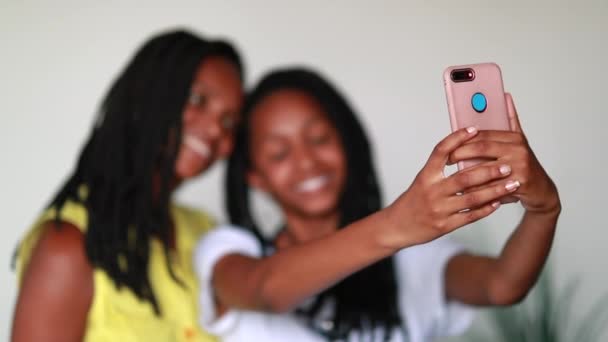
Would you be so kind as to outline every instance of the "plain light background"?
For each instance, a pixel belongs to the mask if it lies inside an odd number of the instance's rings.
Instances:
[[[576,277],[582,279],[569,318],[574,324],[602,294],[608,293],[606,267],[608,235],[606,221],[607,119],[608,1],[538,2],[535,6],[526,1],[310,1],[295,3],[280,1],[196,1],[167,3],[147,1],[89,3],[64,1],[45,2],[1,0],[0,5],[0,151],[2,158],[0,208],[4,220],[0,232],[0,340],[7,340],[16,296],[15,276],[9,264],[16,243],[70,171],[91,124],[96,107],[113,79],[138,47],[150,35],[164,29],[183,26],[203,34],[232,39],[244,54],[249,86],[271,67],[297,64],[311,66],[323,72],[342,89],[359,112],[375,145],[375,156],[387,203],[407,188],[435,144],[450,131],[441,75],[448,65],[493,61],[502,66],[505,88],[513,94],[524,129],[535,152],[558,186],[564,207],[550,264],[559,289]],[[455,236],[475,251],[496,254],[523,212],[516,206],[502,207],[493,217],[458,232]],[[187,185],[177,196],[181,201],[223,217],[222,167],[218,167]],[[472,330],[490,330],[483,311]],[[271,208],[262,209],[266,219],[274,220]]]

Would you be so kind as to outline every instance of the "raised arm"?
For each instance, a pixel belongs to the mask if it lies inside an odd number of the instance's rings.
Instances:
[[[485,157],[496,159],[496,163],[508,165],[512,168],[511,180],[517,189],[510,196],[519,200],[526,210],[521,221],[508,240],[499,256],[495,258],[463,254],[456,256],[449,262],[446,273],[446,290],[448,298],[476,305],[510,305],[522,300],[533,286],[537,279],[549,254],[561,208],[560,200],[556,187],[533,153],[521,128],[511,96],[507,94],[507,102],[512,126],[515,132],[483,132],[455,151],[451,157],[455,161],[481,155]]]
[[[505,196],[512,191],[504,187],[505,179],[497,185],[479,190],[463,196],[457,196],[456,193],[471,187],[502,179],[507,176],[498,165],[488,165],[445,178],[443,172],[450,154],[478,133],[475,129],[457,131],[446,138],[436,146],[428,161],[408,190],[388,207],[329,236],[288,248],[268,257],[260,259],[237,254],[230,254],[223,257],[213,267],[212,282],[219,309],[230,307],[253,310],[280,312],[288,311],[309,297],[331,286],[351,274],[404,248],[430,241],[492,213],[498,205],[497,199]]]

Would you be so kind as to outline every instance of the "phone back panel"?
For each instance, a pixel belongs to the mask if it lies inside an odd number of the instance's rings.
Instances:
[[[498,65],[494,63],[475,64],[449,67],[444,71],[444,81],[452,131],[472,126],[480,130],[511,130],[504,93],[501,71]],[[475,77],[469,81],[454,82],[451,76],[453,70],[461,70],[464,69],[472,69]],[[482,94],[485,101],[485,110],[479,112],[474,108],[473,97]],[[459,170],[480,163],[480,160],[470,160],[459,163]]]

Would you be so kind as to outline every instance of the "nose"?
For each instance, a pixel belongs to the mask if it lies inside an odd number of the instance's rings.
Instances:
[[[306,147],[301,147],[297,149],[296,155],[296,159],[298,167],[302,170],[309,170],[313,168],[315,164],[315,157],[313,151],[310,149]]]
[[[224,134],[224,129],[222,125],[222,108],[218,108],[218,105],[208,109],[204,112],[200,112],[188,118],[185,124],[190,128],[190,130],[198,132],[205,139],[210,143],[214,143],[220,140]]]
[[[221,123],[221,116],[216,113],[209,113],[208,120],[202,120],[203,122],[201,123],[203,132],[205,137],[210,140],[215,141],[219,140],[223,133],[223,129]]]

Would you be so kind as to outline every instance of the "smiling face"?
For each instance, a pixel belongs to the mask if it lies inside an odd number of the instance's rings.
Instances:
[[[205,171],[216,161],[227,157],[233,149],[233,129],[239,120],[243,94],[241,81],[237,67],[233,63],[222,57],[209,57],[202,62],[195,75],[191,89],[191,93],[184,108],[182,123],[182,143],[177,156],[175,168],[176,177],[180,180],[191,178]]]
[[[252,166],[248,174],[248,180],[250,185],[270,194],[286,214],[314,218],[337,214],[339,208],[339,203],[344,186],[346,175],[346,161],[341,139],[336,129],[328,119],[322,107],[313,97],[302,91],[296,90],[278,90],[262,99],[252,110],[250,132],[250,151]]]

